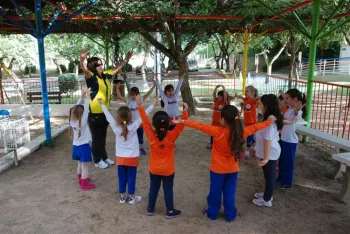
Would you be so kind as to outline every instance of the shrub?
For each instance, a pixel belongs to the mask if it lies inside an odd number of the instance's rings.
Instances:
[[[61,64],[58,66],[60,66],[62,73],[66,73],[67,71],[67,67],[65,65]],[[59,72],[58,68],[56,68],[57,72]]]
[[[37,70],[35,65],[26,65],[24,70],[24,74],[26,74],[35,73]]]
[[[58,77],[59,87],[60,92],[65,93],[72,92],[78,90],[79,87],[78,82],[78,77],[73,73],[66,73],[68,74],[64,74]]]

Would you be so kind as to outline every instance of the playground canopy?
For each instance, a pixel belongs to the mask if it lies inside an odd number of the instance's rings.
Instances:
[[[40,71],[46,140],[51,141],[50,121],[46,75],[44,45],[44,37],[52,33],[101,33],[102,28],[108,32],[139,31],[141,26],[142,30],[153,31],[161,31],[165,28],[160,25],[160,20],[165,20],[181,22],[181,29],[190,32],[197,29],[193,22],[205,19],[208,32],[226,32],[233,36],[244,45],[244,57],[243,78],[245,82],[247,69],[247,54],[249,42],[256,40],[266,33],[275,33],[287,30],[295,30],[310,40],[309,68],[308,72],[307,107],[311,109],[315,62],[317,41],[326,36],[350,21],[350,12],[342,12],[346,9],[350,9],[350,0],[339,0],[333,9],[328,10],[328,15],[320,17],[320,10],[330,6],[329,0],[301,0],[281,1],[282,5],[272,1],[255,0],[243,1],[237,0],[225,1],[217,0],[211,15],[197,15],[190,11],[186,10],[192,6],[200,7],[203,2],[207,4],[211,1],[192,1],[184,0],[164,1],[173,8],[161,14],[157,12],[153,14],[144,11],[128,13],[120,11],[123,5],[117,6],[113,3],[123,1],[93,0],[88,1],[26,0],[3,0],[0,4],[0,15],[4,18],[0,22],[0,32],[12,34],[17,33],[28,33],[37,39],[38,45]],[[311,112],[307,113],[306,121],[310,124]],[[113,9],[105,12],[101,9]],[[243,89],[246,83],[243,82]]]

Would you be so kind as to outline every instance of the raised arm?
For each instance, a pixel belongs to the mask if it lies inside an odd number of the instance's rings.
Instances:
[[[238,98],[239,99],[244,100],[244,97],[241,95],[237,95],[237,94],[236,92],[234,98]]]
[[[119,89],[120,85],[120,83],[119,83],[117,84],[116,85],[116,90],[117,98],[122,101],[126,103],[127,103],[127,99],[126,98],[121,96]]]
[[[168,131],[168,133],[174,142],[176,141],[176,140],[184,129],[185,125],[183,124],[177,124],[173,130],[174,131]],[[188,119],[188,107],[187,103],[183,103],[185,108],[184,109],[182,113],[181,119],[182,120],[178,122],[184,123],[183,122],[183,121]],[[174,119],[176,123],[178,121]]]
[[[183,79],[180,79],[174,93],[174,96],[178,96],[178,95],[180,91],[181,85],[182,87]]]
[[[141,104],[138,108],[139,113],[143,124],[143,127],[145,131],[146,135],[148,138],[150,143],[152,143],[156,138],[156,134],[153,130],[148,118],[147,113],[146,113],[144,108]]]
[[[86,78],[86,79],[90,79],[92,77],[92,73],[87,67],[87,66],[84,61],[86,60],[84,59],[86,59],[89,52],[89,49],[87,49],[80,52],[80,65]]]
[[[130,51],[128,51],[126,55],[124,60],[123,60],[117,65],[110,70],[112,70],[112,74],[114,75],[124,66],[125,66],[132,56],[134,54]]]
[[[110,125],[112,129],[115,134],[119,134],[118,127],[117,129],[117,124],[115,120],[108,110],[106,106],[103,104],[102,99],[98,99],[98,101],[101,105],[104,115],[105,113],[106,118]]]
[[[154,79],[153,84],[151,88],[143,97],[143,101],[145,101],[153,91],[156,86],[156,82]]]
[[[269,116],[268,120],[255,124],[245,127],[244,128],[244,138],[248,137],[248,136],[252,135],[256,132],[260,130],[270,126],[271,124],[275,122],[276,118],[273,116]]]
[[[142,122],[141,118],[137,118],[132,124],[130,127],[130,130],[135,130],[139,127]],[[147,117],[154,109],[154,104],[152,104],[145,110]]]
[[[221,85],[217,85],[214,90],[213,92],[213,96],[214,100],[215,100],[217,92],[217,90],[220,86]]]

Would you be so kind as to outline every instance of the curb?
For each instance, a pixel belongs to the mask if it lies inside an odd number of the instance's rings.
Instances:
[[[39,149],[41,145],[45,140],[45,134],[42,135],[29,142],[21,147],[17,150],[18,161]],[[0,172],[4,171],[10,167],[14,164],[14,153],[13,151],[3,156],[0,160]],[[61,134],[68,129],[69,126],[68,123],[65,123],[60,126],[53,129],[52,128],[51,134],[52,132],[52,138],[54,138]]]

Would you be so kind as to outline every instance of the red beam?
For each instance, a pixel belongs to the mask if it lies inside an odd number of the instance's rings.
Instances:
[[[344,17],[350,16],[350,12],[346,12],[346,13],[339,14],[333,17],[335,18],[332,19],[336,19]]]

